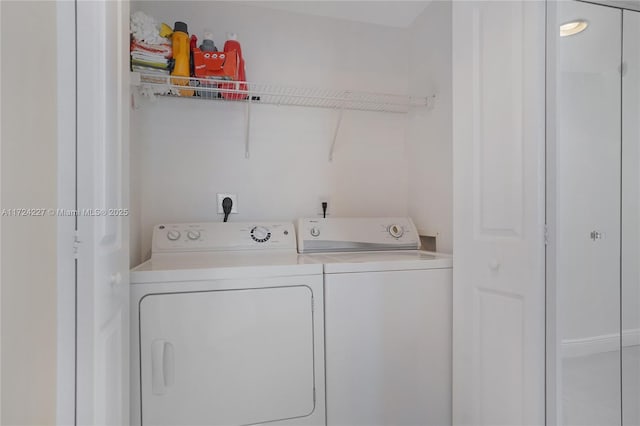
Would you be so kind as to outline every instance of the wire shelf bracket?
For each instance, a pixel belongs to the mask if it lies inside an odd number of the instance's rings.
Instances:
[[[246,119],[245,142],[245,158],[248,159],[250,158],[250,137],[251,115],[251,107],[252,103],[250,97],[246,104]]]

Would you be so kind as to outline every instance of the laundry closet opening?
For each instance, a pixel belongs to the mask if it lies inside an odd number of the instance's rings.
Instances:
[[[237,194],[237,214],[231,213],[229,221],[266,220],[290,220],[321,215],[321,201],[328,201],[329,216],[412,216],[422,236],[435,237],[438,251],[452,252],[451,147],[450,3],[446,2],[359,2],[340,4],[343,16],[327,15],[319,2],[305,7],[272,2],[162,1],[135,1],[130,4],[131,13],[141,12],[172,27],[177,20],[187,24],[189,35],[197,35],[199,46],[206,31],[220,50],[232,31],[242,47],[247,80],[265,85],[398,95],[423,99],[436,97],[431,105],[411,107],[400,113],[268,104],[253,99],[250,109],[250,156],[246,159],[247,111],[246,103],[161,96],[143,97],[133,85],[135,107],[131,110],[131,266],[149,258],[152,227],[160,223],[222,221],[217,208],[217,193]],[[335,140],[332,162],[328,158]]]

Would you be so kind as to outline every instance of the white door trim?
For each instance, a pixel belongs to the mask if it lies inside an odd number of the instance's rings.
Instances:
[[[555,103],[549,101],[555,99],[556,75],[556,47],[554,42],[557,29],[555,25],[556,17],[555,2],[547,0],[545,22],[546,27],[545,54],[546,71],[545,82],[545,207],[545,331],[545,417],[546,425],[553,426],[558,424],[560,404],[556,401],[561,392],[559,378],[559,345],[557,341],[556,324],[557,320],[556,313],[557,300],[555,290],[555,260],[556,256],[555,209],[555,155],[556,112]]]
[[[57,93],[58,156],[57,209],[76,210],[76,47],[76,24],[75,1],[57,0]],[[73,246],[76,217],[57,214],[57,363],[56,406],[57,425],[75,425],[76,367],[76,279]]]
[[[2,418],[2,394],[1,390],[2,378],[2,369],[0,368],[0,422]],[[1,166],[2,138],[0,134],[0,189],[1,187]],[[1,320],[2,316],[2,311],[1,307],[2,305],[1,290],[0,293],[0,331],[2,328]],[[2,365],[2,340],[0,337],[0,366]],[[0,263],[0,289],[2,288],[1,269],[1,260]],[[0,219],[0,241],[2,241],[1,237],[2,233],[1,231],[2,227],[1,225],[2,221]],[[0,53],[0,70],[2,70],[2,56]],[[0,24],[1,26],[2,9],[0,5]],[[1,102],[0,103],[0,120],[2,116]],[[2,90],[1,87],[2,85],[0,83],[0,99]],[[1,243],[0,246],[0,259],[2,258],[1,251]]]

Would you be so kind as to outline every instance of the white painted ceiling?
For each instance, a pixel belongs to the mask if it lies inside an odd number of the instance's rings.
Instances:
[[[253,6],[262,7],[298,13],[355,21],[402,28],[409,27],[415,19],[423,11],[430,0],[398,1],[360,1],[344,0],[340,1],[330,0],[299,0],[295,1],[257,1],[245,2]]]
[[[611,6],[634,10],[640,10],[640,0],[600,0],[602,1],[593,0],[597,3],[600,3]]]

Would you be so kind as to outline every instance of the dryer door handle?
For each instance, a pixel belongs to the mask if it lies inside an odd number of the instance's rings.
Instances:
[[[151,361],[152,377],[152,391],[154,395],[164,395],[166,392],[166,388],[174,383],[174,354],[173,345],[169,342],[163,339],[157,339],[152,342],[151,353],[152,363]]]

